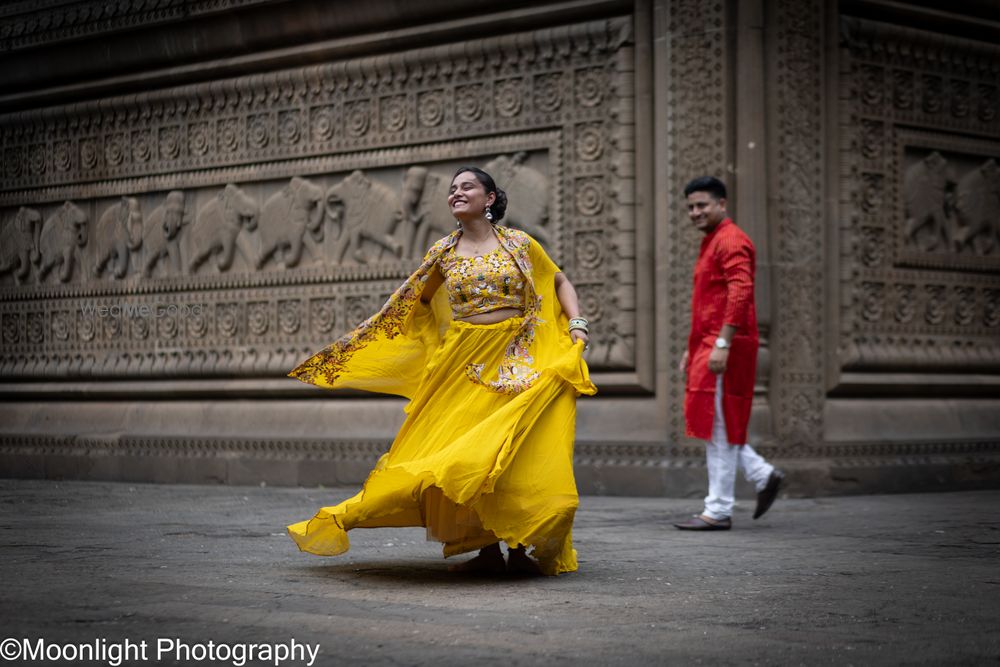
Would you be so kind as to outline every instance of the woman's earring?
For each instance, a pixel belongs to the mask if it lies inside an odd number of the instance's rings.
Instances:
[[[487,206],[485,210],[485,219],[490,222],[494,221],[493,220],[493,215],[490,209],[491,208]]]

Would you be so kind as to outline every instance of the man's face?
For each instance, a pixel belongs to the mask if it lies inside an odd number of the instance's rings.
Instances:
[[[687,196],[687,204],[689,217],[698,230],[706,234],[712,231],[723,220],[727,217],[727,212],[725,207],[726,199],[714,199],[710,193],[703,191],[696,191]]]

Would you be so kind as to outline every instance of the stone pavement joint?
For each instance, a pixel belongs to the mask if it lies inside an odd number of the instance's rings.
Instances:
[[[583,496],[574,531],[580,571],[554,578],[480,578],[449,573],[438,544],[425,541],[423,529],[354,530],[349,553],[326,559],[298,552],[283,528],[353,494],[355,489],[308,489],[0,480],[0,550],[2,638],[44,638],[47,642],[148,641],[171,636],[189,643],[319,643],[318,665],[467,665],[473,663],[515,665],[773,664],[786,665],[998,664],[1000,649],[1000,491],[779,500],[765,517],[751,522],[752,498],[737,507],[732,532],[688,533],[675,530],[670,523],[701,510],[698,500]]]

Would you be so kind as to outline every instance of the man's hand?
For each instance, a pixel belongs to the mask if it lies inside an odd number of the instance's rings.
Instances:
[[[689,352],[686,350],[683,355],[679,364],[678,368],[682,374],[686,374],[688,370],[689,360]]]
[[[729,354],[729,349],[719,348],[713,348],[710,354],[708,363],[710,371],[715,374],[721,374],[725,372]]]

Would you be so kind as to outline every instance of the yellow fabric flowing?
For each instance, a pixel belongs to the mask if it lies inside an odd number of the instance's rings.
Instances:
[[[457,242],[456,233],[437,243],[416,273],[389,300],[377,316],[299,366],[291,375],[324,387],[353,387],[408,396],[407,417],[389,451],[381,457],[359,494],[335,506],[322,508],[312,519],[289,526],[288,531],[301,550],[320,555],[338,555],[350,548],[347,533],[351,528],[426,526],[428,537],[444,543],[444,556],[472,551],[501,540],[512,546],[529,546],[546,575],[572,571],[578,567],[570,533],[578,499],[572,467],[576,395],[597,393],[582,356],[582,343],[573,344],[553,286],[557,269],[538,244],[522,232],[497,228],[501,243],[511,251],[530,283],[532,300],[524,316],[486,326],[450,320],[443,288],[437,292],[430,307],[418,301],[421,288],[441,251]]]

